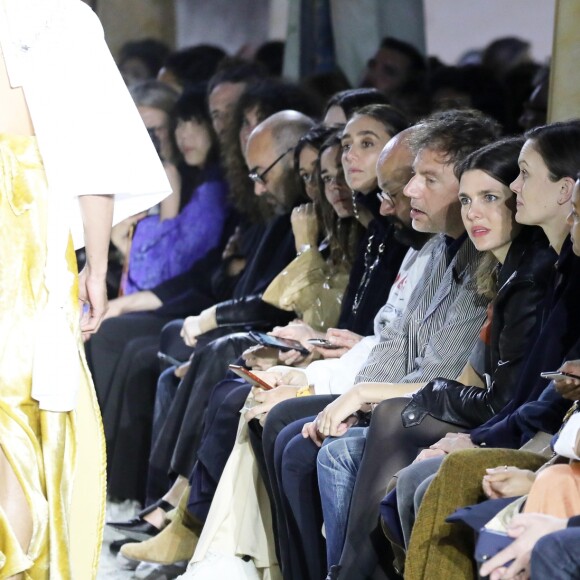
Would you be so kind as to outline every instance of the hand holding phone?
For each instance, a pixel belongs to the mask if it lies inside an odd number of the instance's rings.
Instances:
[[[299,341],[285,338],[277,337],[262,332],[250,331],[249,336],[261,345],[277,348],[278,350],[285,351],[295,350],[307,356],[311,352],[303,346]]]
[[[542,373],[541,371],[540,376],[551,381],[554,380],[560,380],[564,379],[569,378],[580,380],[580,376],[571,373],[560,371],[547,371]]]
[[[344,347],[333,343],[326,339],[318,338],[311,338],[306,341],[316,347],[319,347],[331,350],[340,349]]]
[[[265,390],[272,390],[275,386],[268,383],[256,374],[242,366],[238,365],[230,364],[229,369],[241,378],[242,378],[254,386],[261,388]]]

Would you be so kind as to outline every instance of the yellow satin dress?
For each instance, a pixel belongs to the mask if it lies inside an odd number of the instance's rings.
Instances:
[[[79,312],[77,276],[71,276],[67,316],[71,332],[78,340],[78,358],[69,364],[79,366],[81,380],[78,405],[75,411],[63,413],[42,411],[30,395],[36,318],[47,300],[47,292],[43,284],[46,255],[47,211],[49,200],[45,174],[35,137],[0,136],[0,444],[26,496],[33,522],[33,535],[27,552],[21,548],[4,513],[0,507],[0,580],[24,571],[24,578],[35,580],[89,580],[96,576],[101,543],[105,509],[105,450],[100,413],[85,358],[79,327]],[[76,274],[76,260],[71,242],[66,253],[68,270]]]

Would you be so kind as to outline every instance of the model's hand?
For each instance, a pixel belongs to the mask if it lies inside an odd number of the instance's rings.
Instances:
[[[327,406],[318,416],[316,420],[317,428],[323,436],[341,436],[347,431],[346,421],[349,417],[361,409],[362,403],[359,398],[359,390],[357,386],[354,387],[339,397]]]
[[[545,535],[564,529],[567,525],[567,520],[541,514],[517,514],[512,520],[508,528],[508,534],[515,539],[511,544],[484,563],[480,569],[480,573],[482,577],[490,575],[490,580],[504,580],[509,579],[520,580],[529,578],[531,553],[538,540]],[[512,560],[514,560],[510,566],[505,565]]]
[[[255,418],[267,414],[278,402],[288,399],[295,398],[299,387],[296,387],[283,385],[270,390],[265,390],[257,388],[252,389],[254,400],[257,404],[245,413],[244,417],[247,422]]]
[[[554,381],[554,385],[556,389],[560,394],[564,398],[576,401],[576,400],[580,400],[580,379],[576,379],[572,377],[567,377],[561,380]],[[568,361],[563,364],[560,370],[566,372],[580,376],[580,360],[575,360],[573,361]]]
[[[456,451],[478,447],[471,440],[469,434],[461,433],[447,433],[446,436],[436,443],[430,446],[430,449],[440,450],[447,454]]]
[[[107,307],[107,301],[106,280],[105,276],[96,277],[91,275],[89,268],[85,267],[79,274],[79,300],[81,304],[82,312],[80,325],[83,341],[88,340],[98,329],[104,317]]]
[[[183,339],[185,344],[191,347],[195,347],[197,343],[197,338],[202,332],[200,327],[199,316],[190,316],[185,319],[181,330],[180,335]]]
[[[502,466],[494,468],[487,469],[482,481],[482,487],[485,494],[491,499],[495,499],[520,496],[528,494],[535,479],[535,474],[533,471],[520,469],[512,466]]]

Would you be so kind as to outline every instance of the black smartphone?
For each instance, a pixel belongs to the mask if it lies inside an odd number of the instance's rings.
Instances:
[[[275,337],[262,332],[250,331],[249,335],[255,341],[264,346],[272,347],[282,351],[296,350],[302,354],[307,355],[311,353],[299,342],[295,340]]]
[[[343,347],[340,346],[332,343],[328,340],[327,339],[315,338],[311,338],[306,341],[314,346],[315,346],[331,350],[335,349],[339,349]]]
[[[171,356],[159,351],[157,354],[159,360],[171,366],[180,366],[186,362],[188,361],[180,361]]]
[[[558,380],[568,378],[572,378],[580,380],[580,376],[574,374],[561,371],[548,371],[544,372],[541,372],[540,375],[543,378],[550,380]]]

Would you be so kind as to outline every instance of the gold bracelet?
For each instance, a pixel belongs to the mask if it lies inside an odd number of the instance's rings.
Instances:
[[[296,397],[303,397],[312,395],[311,388],[310,384],[309,385],[299,388],[299,389],[296,393]]]

